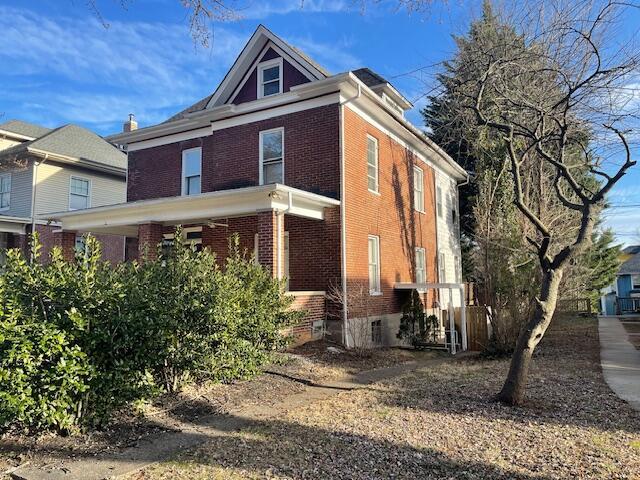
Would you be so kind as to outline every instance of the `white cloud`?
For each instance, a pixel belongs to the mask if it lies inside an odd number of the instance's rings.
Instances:
[[[77,18],[67,17],[45,18],[27,10],[0,6],[0,64],[12,66],[0,72],[0,77],[7,93],[4,101],[32,107],[55,112],[66,121],[102,125],[122,120],[131,111],[137,112],[139,120],[146,124],[154,123],[211,92],[243,46],[246,38],[225,27],[216,27],[212,50],[196,49],[184,25],[170,25],[158,23],[108,21],[110,26],[107,30],[93,17]],[[20,84],[23,78],[30,84],[42,83],[40,88]],[[24,118],[30,117],[29,111],[24,111]]]
[[[276,15],[284,15],[297,12],[306,13],[335,13],[349,10],[352,4],[343,0],[274,0],[272,1],[260,1],[251,3],[247,7],[240,10],[241,15],[245,18],[250,19],[262,19]]]

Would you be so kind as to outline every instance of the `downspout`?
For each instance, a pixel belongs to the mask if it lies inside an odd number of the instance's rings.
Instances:
[[[44,164],[48,158],[49,154],[46,152],[42,162],[34,161],[34,165],[32,179],[32,187],[31,210],[31,240],[35,232],[36,221],[35,216],[35,207],[37,195],[36,196],[38,168],[40,164]],[[33,262],[34,260],[33,250],[31,247],[30,252],[30,261]]]
[[[360,98],[362,94],[361,83],[357,83],[358,90],[356,95],[341,102],[340,106],[340,197],[341,203],[340,208],[341,230],[341,273],[343,305],[342,314],[343,323],[342,334],[342,344],[348,348],[347,324],[348,320],[347,283],[347,270],[346,263],[347,259],[346,240],[346,229],[345,168],[345,138],[344,115],[344,105],[352,101]]]

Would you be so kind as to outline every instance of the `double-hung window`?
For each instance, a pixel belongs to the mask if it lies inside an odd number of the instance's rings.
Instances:
[[[278,58],[276,59],[260,63],[258,67],[258,98],[261,98],[282,93],[282,58]]]
[[[443,194],[442,190],[440,186],[436,186],[436,203],[437,215],[440,219],[441,218],[443,217]]]
[[[444,253],[440,253],[439,258],[439,280],[442,284],[447,282],[446,273],[446,257]]]
[[[284,183],[284,128],[274,129],[260,132],[260,184]]]
[[[369,286],[370,294],[380,294],[381,290],[380,283],[380,259],[379,236],[368,236],[368,264]]]
[[[378,161],[379,163],[378,154],[378,142],[376,138],[367,135],[367,172],[368,190],[375,193],[379,193],[379,174]]]
[[[414,207],[416,211],[424,213],[424,174],[422,169],[414,165],[413,172],[413,179],[414,201]]]
[[[182,195],[196,195],[201,193],[201,181],[202,159],[202,150],[200,146],[182,151]]]
[[[88,179],[72,176],[70,180],[69,209],[72,210],[78,210],[85,209],[90,207],[90,182]]]
[[[640,275],[632,275],[632,287],[635,291],[635,289],[640,289]]]
[[[0,175],[0,210],[7,210],[10,208],[11,186],[11,173]]]
[[[415,279],[416,283],[420,284],[426,282],[426,258],[425,249],[421,247],[417,247],[415,250]]]

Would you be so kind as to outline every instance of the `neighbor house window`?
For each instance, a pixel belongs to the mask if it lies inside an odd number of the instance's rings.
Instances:
[[[632,275],[632,288],[635,289],[640,289],[640,274],[636,274],[638,275]]]
[[[438,217],[442,218],[443,216],[443,195],[441,187],[437,186],[436,189],[436,203],[437,213]]]
[[[446,257],[444,253],[440,253],[439,258],[439,274],[440,282],[445,284],[447,280],[446,275]]]
[[[419,247],[415,249],[415,279],[416,283],[420,284],[426,282],[426,256],[424,248]]]
[[[0,175],[0,210],[6,210],[10,208],[11,184],[11,174]]]
[[[462,272],[460,258],[459,256],[454,256],[455,276],[455,282],[459,282],[458,283],[462,281]]]
[[[69,210],[79,210],[89,208],[90,204],[90,181],[87,179],[72,176],[70,180],[70,187]]]
[[[75,250],[76,254],[80,254],[82,255],[86,254],[86,244],[85,237],[81,235],[77,235],[75,238]]]
[[[368,186],[368,190],[375,193],[379,193],[378,154],[378,140],[368,135],[367,140],[367,168]]]
[[[370,294],[378,294],[381,292],[380,281],[380,261],[379,238],[378,236],[368,236],[368,263],[369,285]]]
[[[202,150],[199,146],[195,148],[187,149],[182,152],[182,195],[195,195],[201,193],[201,178],[202,156]]]
[[[282,58],[276,59],[261,63],[258,67],[258,98],[261,98],[277,94],[282,93]]]
[[[413,178],[414,200],[414,209],[420,212],[424,212],[424,177],[423,170],[418,167],[414,167],[413,172]]]
[[[284,183],[284,128],[279,128],[272,130],[264,131],[260,132],[260,184]]]

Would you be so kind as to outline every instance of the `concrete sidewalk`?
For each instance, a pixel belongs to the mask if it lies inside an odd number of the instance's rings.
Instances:
[[[620,320],[625,317],[599,316],[599,333],[601,349],[601,364],[605,380],[612,390],[622,399],[627,401],[634,408],[640,412],[640,352],[629,342],[627,333]]]

